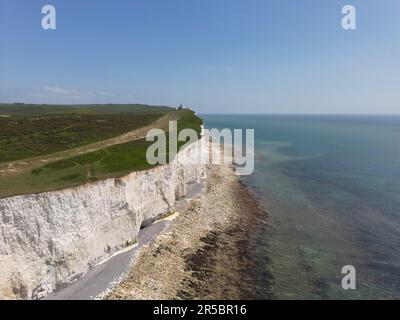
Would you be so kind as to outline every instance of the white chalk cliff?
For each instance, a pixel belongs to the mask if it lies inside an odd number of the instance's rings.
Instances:
[[[72,282],[84,274],[94,265],[105,259],[117,251],[135,242],[141,226],[170,211],[177,199],[185,196],[187,184],[199,181],[205,167],[184,160],[196,158],[203,149],[194,144],[179,152],[179,164],[162,165],[150,170],[135,172],[119,178],[113,178],[63,190],[37,194],[23,195],[0,199],[0,299],[35,299],[48,294],[53,290],[55,285],[62,286]]]

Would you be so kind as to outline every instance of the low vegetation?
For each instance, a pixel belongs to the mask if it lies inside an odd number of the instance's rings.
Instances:
[[[96,113],[69,113],[63,114],[53,113],[46,107],[46,114],[14,114],[10,117],[0,119],[0,126],[14,121],[13,128],[9,127],[7,133],[0,136],[0,162],[22,159],[29,162],[29,157],[51,153],[98,141],[149,125],[167,113],[171,113],[178,122],[178,131],[188,127],[194,129],[200,134],[202,120],[189,110],[161,109],[157,108],[151,112],[126,112],[126,108],[123,114],[114,112],[106,114],[103,108],[97,109]],[[146,162],[146,150],[151,143],[142,138],[127,142],[115,144],[104,148],[74,156],[64,157],[60,160],[28,167],[17,174],[0,174],[0,197],[4,197],[19,194],[34,193],[65,188],[111,177],[119,177],[133,171],[149,169],[151,165]],[[0,106],[0,113],[6,112]],[[11,131],[17,133],[12,137]],[[180,141],[179,145],[185,144]],[[52,107],[58,111],[57,107]],[[9,115],[11,110],[7,110]]]
[[[16,116],[5,118],[0,118],[0,162],[7,162],[52,153],[63,150],[74,148],[117,136],[125,132],[133,130],[150,124],[162,116],[163,114],[152,113],[150,114],[110,114],[106,115],[98,114],[89,115],[85,114],[78,114],[43,116]]]
[[[48,105],[44,104],[40,105],[19,103],[9,104],[0,103],[0,115],[5,116],[13,115],[14,116],[20,115],[24,116],[41,115],[51,115],[82,114],[123,114],[132,113],[136,114],[145,113],[164,113],[172,110],[172,108],[164,106],[152,106],[140,104],[102,104],[80,105]]]

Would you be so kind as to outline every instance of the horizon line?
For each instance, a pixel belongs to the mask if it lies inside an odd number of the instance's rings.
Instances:
[[[219,112],[213,113],[197,111],[194,107],[187,105],[187,107],[200,115],[259,115],[282,116],[400,116],[400,113],[313,113],[305,112],[307,113],[296,112],[280,113],[256,112],[252,113],[228,112]],[[16,105],[53,106],[82,106],[105,105],[140,105],[152,107],[162,107],[177,108],[177,106],[150,104],[141,102],[119,103],[78,103],[74,104],[52,103],[43,103],[21,102],[0,102],[0,105]]]
[[[400,113],[204,113],[200,112],[199,115],[277,115],[282,116],[289,115],[293,116],[294,115],[305,116],[309,115],[310,116],[364,116],[400,116]]]

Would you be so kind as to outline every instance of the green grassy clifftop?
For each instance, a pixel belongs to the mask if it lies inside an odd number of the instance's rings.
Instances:
[[[202,121],[190,110],[177,110],[173,108],[136,105],[111,105],[65,106],[9,105],[0,105],[0,198],[20,194],[35,193],[65,188],[105,178],[122,176],[132,171],[143,170],[151,167],[146,160],[146,149],[153,142],[147,142],[144,137],[150,128],[160,128],[168,131],[168,120],[177,120],[179,130],[193,127],[199,134]]]

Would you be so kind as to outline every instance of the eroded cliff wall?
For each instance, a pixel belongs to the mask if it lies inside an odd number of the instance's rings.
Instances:
[[[177,199],[185,196],[187,184],[198,182],[203,172],[203,166],[191,163],[203,149],[194,143],[179,153],[179,164],[170,164],[157,167],[148,171],[134,172],[124,177],[109,179],[63,190],[38,194],[15,196],[0,200],[0,298],[10,299],[21,298],[27,299],[36,298],[50,293],[55,284],[60,286],[70,283],[87,272],[90,267],[103,260],[116,251],[135,242],[139,230],[142,224],[147,224],[157,217],[170,211]]]

